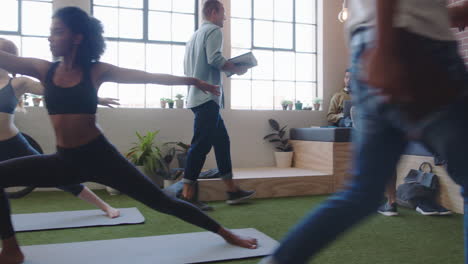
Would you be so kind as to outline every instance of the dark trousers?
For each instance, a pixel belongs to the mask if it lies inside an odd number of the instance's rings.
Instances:
[[[4,188],[16,186],[27,186],[50,187],[67,185],[90,181],[106,185],[116,189],[141,202],[153,209],[163,213],[172,215],[190,223],[213,232],[219,232],[220,225],[214,220],[192,205],[181,200],[169,197],[165,194],[150,180],[118,152],[118,150],[102,135],[86,144],[75,148],[58,148],[57,153],[50,155],[38,155],[8,160],[0,163],[0,188]],[[8,200],[5,195],[0,195],[0,215],[7,217],[0,220],[0,235],[2,239],[10,238],[14,233],[11,223],[9,205]]]
[[[220,113],[220,108],[218,104],[213,101],[210,101],[201,105],[191,109],[195,115],[194,124],[194,132],[187,158],[184,177],[184,182],[188,183],[192,183],[196,182],[205,162],[207,154],[209,153],[212,147],[214,147],[217,165],[222,179],[232,179],[232,167],[230,149],[230,143],[229,136]]]

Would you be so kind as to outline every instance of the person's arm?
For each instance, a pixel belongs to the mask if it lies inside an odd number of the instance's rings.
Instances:
[[[120,105],[119,100],[120,99],[112,98],[103,98],[99,97],[98,100],[98,104],[104,106],[106,106],[110,108],[114,108],[114,106],[116,106]]]
[[[448,8],[449,12],[449,15],[452,27],[455,27],[461,29],[459,30],[464,30],[464,29],[468,24],[468,2],[463,2],[462,4],[454,6]]]
[[[34,77],[40,80],[44,80],[45,76],[50,65],[50,62],[43,60],[32,58],[25,58],[16,56],[6,52],[0,51],[0,68],[4,69],[9,72]]]
[[[39,82],[38,82],[26,77],[20,77],[15,79],[19,80],[18,81],[20,85],[20,90],[22,93],[28,93],[38,95],[43,95],[44,93],[44,89],[43,85]]]
[[[219,86],[212,85],[198,79],[190,77],[182,77],[166,74],[149,73],[144,71],[124,68],[119,67],[106,63],[99,63],[96,68],[97,76],[100,83],[107,82],[111,82],[133,84],[146,84],[148,83],[164,85],[191,85],[195,86],[204,92],[209,92],[218,95],[220,94],[219,90]]]
[[[340,113],[339,110],[339,97],[336,95],[334,95],[331,100],[330,103],[329,110],[327,114],[327,118],[328,122],[332,124],[336,124],[344,117],[344,113]]]
[[[205,46],[205,50],[207,58],[207,61],[209,65],[220,70],[223,70],[223,67],[226,65],[227,61],[223,56],[222,54],[223,42],[223,37],[221,29],[217,28],[217,29],[212,30],[208,35],[206,39]]]

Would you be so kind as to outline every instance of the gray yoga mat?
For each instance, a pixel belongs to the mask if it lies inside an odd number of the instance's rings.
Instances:
[[[28,246],[21,247],[26,257],[24,264],[71,264],[94,263],[105,264],[109,263],[116,264],[127,264],[131,263],[146,264],[174,264],[201,263],[264,256],[270,254],[278,244],[276,241],[255,229],[250,228],[234,230],[236,233],[257,238],[260,246],[256,249],[246,249],[230,245],[217,235],[210,232],[203,232],[145,237],[70,243]]]
[[[120,210],[121,216],[117,218],[111,219],[101,210],[91,210],[69,211],[41,213],[25,214],[16,214],[12,215],[13,226],[17,232],[47,230],[58,229],[75,228],[99,226],[106,226],[132,224],[137,224],[144,223],[145,219],[137,208],[123,208],[118,210]]]

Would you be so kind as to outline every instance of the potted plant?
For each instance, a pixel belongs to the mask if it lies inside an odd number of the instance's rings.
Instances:
[[[293,101],[288,100],[287,102],[288,104],[288,110],[292,110],[293,105]]]
[[[286,168],[291,167],[292,163],[293,153],[293,146],[289,143],[289,139],[285,137],[287,125],[281,128],[278,122],[273,119],[269,119],[269,124],[271,128],[274,132],[269,134],[264,137],[264,140],[267,140],[275,145],[276,150],[275,155],[276,166],[279,168]]]
[[[321,106],[322,100],[321,98],[315,98],[313,101],[314,110],[317,111],[319,111]]]
[[[283,100],[282,99],[281,104],[283,110],[287,110],[288,106],[288,100]]]
[[[166,101],[169,107],[169,108],[173,108],[174,106],[174,100],[173,100],[169,98],[167,98]]]
[[[160,98],[160,104],[161,108],[166,108],[166,98]]]
[[[177,94],[175,97],[177,98],[176,103],[176,108],[180,109],[183,108],[184,104],[184,101],[182,99],[185,97],[181,94]]]
[[[38,95],[36,95],[32,94],[31,97],[32,97],[33,105],[36,107],[40,106],[40,104],[42,100],[42,96]]]
[[[136,132],[137,137],[138,141],[133,143],[133,145],[125,155],[137,168],[155,183],[160,186],[162,185],[162,180],[158,177],[156,173],[160,167],[160,161],[162,157],[160,149],[154,141],[156,137],[160,130],[157,130],[153,132],[149,132],[145,135],[141,135],[140,133]]]
[[[297,100],[295,104],[295,110],[302,110],[303,103],[301,101]]]

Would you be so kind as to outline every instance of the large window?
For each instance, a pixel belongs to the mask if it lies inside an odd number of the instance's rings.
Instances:
[[[164,73],[179,75],[183,75],[183,64],[185,45],[198,25],[198,5],[196,0],[93,0],[93,15],[103,22],[107,44],[107,48],[102,60],[119,66],[144,70],[151,72]],[[186,96],[188,87],[182,86],[134,85],[107,83],[101,87],[99,96],[119,98],[122,107],[144,108],[142,107],[153,108],[160,107],[160,98],[174,98],[177,93]]]
[[[264,110],[281,109],[281,100],[300,101],[311,106],[313,98],[322,97],[322,92],[317,89],[317,5],[316,0],[231,0],[231,47],[232,57],[251,51],[257,58],[259,65],[243,76],[233,76],[231,83],[231,108],[236,109],[247,109]]]
[[[27,57],[33,57],[51,60],[52,56],[49,47],[48,39],[52,13],[52,0],[2,0],[1,6],[2,14],[0,17],[0,37],[8,39],[14,42],[17,46],[19,50],[19,55]]]

